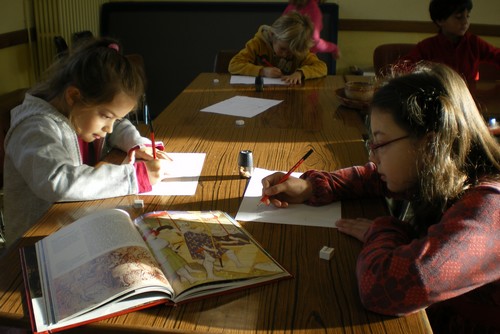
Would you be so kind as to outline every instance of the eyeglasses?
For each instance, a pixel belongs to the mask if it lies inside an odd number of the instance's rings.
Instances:
[[[369,155],[375,155],[375,151],[380,148],[386,146],[390,144],[404,139],[409,138],[409,135],[404,135],[406,136],[399,137],[395,139],[387,141],[382,143],[376,144],[373,143],[372,140],[367,140],[365,143],[366,147],[368,151]]]

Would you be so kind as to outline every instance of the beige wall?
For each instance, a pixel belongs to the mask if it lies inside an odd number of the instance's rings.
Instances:
[[[339,4],[340,10],[340,19],[392,20],[429,21],[427,8],[429,1],[421,0],[379,0],[375,1],[357,0],[327,0]],[[430,36],[429,34],[373,32],[345,31],[339,31],[338,42],[342,52],[342,57],[337,64],[337,73],[346,73],[350,66],[357,66],[369,70],[372,65],[372,54],[375,47],[380,44],[392,42],[400,42],[415,43],[424,38]],[[30,54],[28,45],[20,45],[0,49],[0,94],[20,88],[30,86],[34,80],[32,60]],[[33,0],[0,0],[0,34],[26,29],[34,19],[30,16]],[[475,0],[471,18],[472,23],[498,25],[498,13],[500,13],[500,0]],[[500,37],[481,36],[486,40],[496,46],[500,46]],[[287,2],[287,0],[275,0],[279,2]],[[157,0],[161,1],[178,1],[176,0]],[[212,2],[208,0],[197,0],[199,1]],[[266,3],[269,0],[258,0]],[[235,0],[243,2],[247,0]]]
[[[31,86],[34,81],[34,75],[31,56],[28,44],[23,44],[0,49],[0,94],[12,91],[17,89]],[[0,8],[2,9],[0,13],[0,34],[27,29],[27,22],[31,22],[30,14],[25,15],[25,11],[29,12],[31,7],[31,0],[0,0]]]
[[[327,3],[334,3],[338,4],[340,9],[339,13],[340,19],[395,20],[424,21],[429,21],[428,10],[429,0],[326,0]],[[498,25],[498,13],[500,13],[500,1],[496,0],[473,0],[474,6],[471,19],[473,23],[490,24]],[[223,2],[226,0],[181,0],[181,2],[197,1],[204,2]],[[251,2],[288,2],[288,0],[254,0]],[[174,2],[180,0],[152,0],[155,1]],[[137,2],[144,1],[152,1],[150,0],[124,0]],[[246,2],[249,0],[231,0],[237,2]],[[123,0],[109,0],[112,2],[125,1]]]

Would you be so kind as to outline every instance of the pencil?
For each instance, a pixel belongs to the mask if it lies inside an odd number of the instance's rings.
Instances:
[[[279,184],[285,182],[298,167],[313,153],[313,149],[310,149],[291,169],[281,178],[277,184]],[[259,205],[262,203],[264,203],[270,198],[266,195],[264,195],[260,200]]]
[[[263,58],[261,58],[261,60],[266,66],[270,67],[274,67],[267,59]]]
[[[146,121],[150,124],[149,125],[150,135],[152,148],[153,156],[154,159],[156,159],[156,146],[154,132],[153,126],[151,118],[148,107],[147,103],[145,106]]]

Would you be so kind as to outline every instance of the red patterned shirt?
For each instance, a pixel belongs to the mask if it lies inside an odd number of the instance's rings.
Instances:
[[[416,239],[414,230],[408,224],[390,216],[376,218],[365,236],[366,240],[357,262],[357,273],[360,296],[365,307],[375,312],[390,315],[406,315],[433,305],[430,309],[447,309],[446,320],[454,322],[461,331],[477,325],[500,329],[500,181],[481,184],[470,189],[448,209],[444,213],[440,220],[429,227],[425,236]],[[301,177],[313,182],[313,195],[308,204],[319,205],[342,199],[381,196],[393,197],[382,182],[373,163],[367,165],[343,169],[333,173],[314,171],[305,172]]]
[[[486,62],[500,66],[500,49],[488,43],[479,37],[469,32],[467,32],[460,40],[458,44],[454,45],[450,40],[441,33],[423,40],[407,55],[402,59],[416,62],[423,60],[437,62],[446,64],[463,76],[466,81],[473,82],[478,79],[478,67],[480,62]]]

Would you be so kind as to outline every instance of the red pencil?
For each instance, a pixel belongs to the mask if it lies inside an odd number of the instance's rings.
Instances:
[[[310,149],[291,169],[281,178],[277,184],[279,184],[285,182],[298,167],[313,153],[313,149]],[[264,195],[261,199],[259,203],[259,205],[262,203],[264,203],[269,199],[267,195]]]
[[[146,120],[149,124],[150,134],[152,149],[153,154],[153,158],[156,159],[156,148],[154,132],[153,126],[150,114],[149,113],[149,109],[147,103],[145,106],[145,110]]]
[[[261,60],[266,66],[270,67],[274,67],[267,59],[263,58],[261,58]]]
[[[153,158],[156,159],[156,148],[154,132],[152,129],[152,123],[151,125],[151,129],[150,134],[152,145]]]

